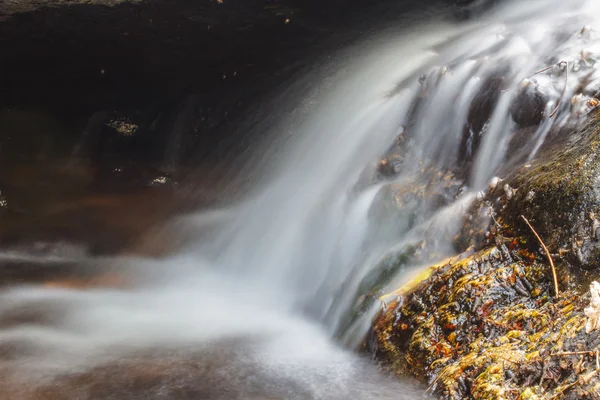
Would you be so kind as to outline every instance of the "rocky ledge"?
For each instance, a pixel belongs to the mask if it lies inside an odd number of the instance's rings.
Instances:
[[[430,267],[412,282],[382,297],[387,304],[374,321],[372,333],[365,345],[383,365],[399,376],[413,375],[429,387],[429,391],[444,399],[571,399],[596,398],[600,397],[600,333],[597,329],[597,293],[591,283],[598,278],[599,224],[596,216],[600,213],[598,146],[600,142],[600,122],[596,113],[584,129],[555,136],[533,161],[507,167],[502,177],[493,180],[488,191],[480,194],[465,218],[463,229],[455,238],[456,248],[466,251],[459,256]]]

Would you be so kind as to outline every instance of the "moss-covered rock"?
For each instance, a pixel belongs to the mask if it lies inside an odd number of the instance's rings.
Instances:
[[[376,317],[368,346],[378,360],[397,375],[414,375],[429,386],[432,392],[445,399],[572,399],[600,397],[600,366],[596,360],[600,350],[600,335],[598,331],[586,332],[584,308],[589,304],[589,282],[597,278],[600,256],[600,188],[600,122],[596,114],[581,131],[555,132],[533,160],[513,161],[491,185],[487,193],[481,193],[466,214],[462,229],[455,238],[455,248],[460,252],[468,248],[475,252],[429,267],[418,279],[382,298],[388,302],[387,307]],[[560,294],[555,293],[550,262],[535,232],[542,238],[556,267]],[[532,222],[529,227],[522,216]]]
[[[394,293],[395,299],[375,321],[373,335],[375,356],[395,373],[401,375],[410,374],[423,379],[434,393],[445,399],[465,399],[566,398],[593,398],[600,384],[600,375],[596,376],[595,353],[600,342],[600,334],[596,331],[586,334],[585,327],[586,320],[583,310],[589,302],[588,296],[571,291],[564,292],[559,298],[554,297],[550,272],[547,266],[526,250],[502,246],[490,248],[473,255],[438,266],[425,281],[402,288]]]
[[[598,116],[596,116],[584,129],[577,133],[561,132],[557,141],[546,147],[536,159],[521,166],[510,173],[491,193],[491,197],[495,199],[495,207],[499,223],[509,236],[524,236],[530,238],[532,245],[536,242],[529,227],[521,220],[520,215],[524,215],[529,219],[548,247],[568,263],[587,269],[595,269],[599,267],[598,258],[600,254],[600,224],[596,218],[600,213],[600,141]]]

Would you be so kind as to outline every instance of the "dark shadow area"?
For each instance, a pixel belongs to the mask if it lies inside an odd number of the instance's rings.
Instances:
[[[0,243],[13,244],[35,231],[35,239],[50,238],[72,240],[76,237],[111,243],[100,247],[112,252],[119,249],[140,231],[148,229],[149,221],[160,222],[172,212],[188,211],[192,204],[203,206],[225,197],[222,187],[241,165],[235,161],[249,154],[257,139],[239,125],[251,113],[267,119],[273,111],[258,107],[267,94],[284,89],[286,84],[311,65],[413,10],[439,7],[438,1],[300,0],[225,0],[65,1],[12,0],[0,6],[0,218],[5,229],[0,229]],[[153,218],[122,218],[135,203],[111,197],[133,193],[145,207],[138,208]],[[144,219],[137,230],[130,226]],[[169,197],[170,201],[144,201]],[[100,225],[106,233],[95,234]],[[149,196],[148,189],[162,194]]]

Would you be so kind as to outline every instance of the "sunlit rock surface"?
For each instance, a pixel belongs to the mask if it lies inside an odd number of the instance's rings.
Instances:
[[[386,305],[374,322],[372,334],[365,345],[384,366],[399,375],[415,375],[428,385],[431,392],[445,399],[500,399],[597,398],[600,388],[600,367],[597,362],[600,337],[597,330],[586,328],[590,311],[590,281],[597,278],[598,260],[597,216],[600,205],[598,175],[600,164],[597,158],[598,123],[596,116],[580,131],[564,130],[558,138],[544,146],[535,158],[519,166],[507,165],[503,178],[494,178],[487,192],[480,195],[467,213],[463,230],[456,237],[457,249],[472,248],[476,254],[467,253],[429,269],[414,282],[382,297]],[[549,261],[534,233],[522,220],[521,215],[526,216],[549,249],[557,270],[559,295],[555,293]]]
[[[600,338],[597,331],[586,333],[584,309],[589,302],[589,294],[565,290],[558,299],[554,296],[549,268],[532,254],[513,245],[490,248],[464,259],[438,267],[432,275],[417,286],[397,291],[385,310],[375,321],[371,349],[377,358],[398,375],[413,374],[429,385],[431,391],[445,399],[487,399],[546,398],[564,393],[564,398],[595,398],[600,387],[600,377],[596,376],[596,353]],[[563,277],[568,272],[562,267],[559,271]]]

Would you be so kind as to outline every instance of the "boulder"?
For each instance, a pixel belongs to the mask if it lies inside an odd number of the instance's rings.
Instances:
[[[372,331],[364,345],[384,367],[401,376],[412,375],[423,381],[433,393],[444,399],[500,399],[597,398],[600,387],[600,368],[596,365],[600,347],[600,334],[586,318],[594,312],[590,307],[590,282],[596,279],[600,252],[600,223],[595,216],[600,215],[600,162],[598,155],[600,124],[597,113],[592,115],[588,124],[580,130],[553,132],[534,160],[507,164],[504,170],[473,203],[464,218],[463,228],[455,238],[455,247],[459,252],[469,248],[469,252],[430,267],[414,281],[379,298],[387,303],[374,320]],[[553,283],[553,273],[557,276],[558,294]]]

